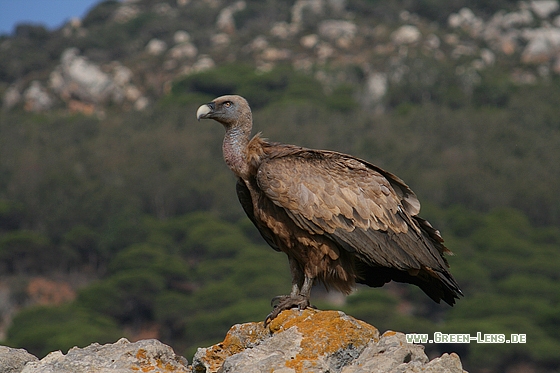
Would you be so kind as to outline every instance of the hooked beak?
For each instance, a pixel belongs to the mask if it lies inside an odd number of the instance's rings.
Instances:
[[[213,102],[210,103],[201,105],[198,109],[196,114],[197,116],[197,120],[208,118],[208,115],[212,113],[215,107]]]

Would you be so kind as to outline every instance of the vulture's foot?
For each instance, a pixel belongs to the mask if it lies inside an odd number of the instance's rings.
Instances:
[[[312,307],[309,302],[309,298],[301,295],[280,295],[282,296],[277,296],[272,299],[271,304],[274,307],[272,311],[266,318],[264,322],[265,326],[266,326],[283,311],[288,309],[297,308],[300,310],[310,307]]]

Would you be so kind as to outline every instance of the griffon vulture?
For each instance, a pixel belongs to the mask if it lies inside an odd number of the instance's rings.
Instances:
[[[315,280],[348,295],[356,282],[379,288],[391,280],[417,285],[435,302],[442,300],[452,306],[462,293],[456,281],[448,270],[448,263],[442,254],[451,252],[444,246],[440,232],[419,216],[420,204],[414,192],[398,177],[370,163],[352,156],[332,151],[316,150],[266,141],[258,135],[251,138],[252,113],[248,103],[243,97],[227,94],[201,106],[197,109],[197,119],[214,119],[225,127],[223,154],[226,163],[237,177],[237,193],[243,209],[269,245],[275,250],[284,252],[288,257],[292,278],[291,294],[273,298],[274,308],[264,322],[272,320],[283,310],[296,307],[302,309],[310,306],[310,293]]]

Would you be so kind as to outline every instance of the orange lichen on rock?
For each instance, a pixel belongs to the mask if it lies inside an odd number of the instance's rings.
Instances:
[[[359,350],[363,349],[370,340],[379,341],[379,331],[375,327],[337,311],[319,311],[311,309],[300,311],[293,309],[281,313],[269,326],[271,332],[277,333],[295,326],[302,335],[301,350],[294,360],[287,361],[286,366],[293,369],[297,372],[305,372],[305,362],[310,363],[317,360],[320,356],[328,356],[349,348]]]
[[[153,356],[149,355],[147,350],[140,348],[135,355],[136,361],[137,366],[132,366],[130,370],[138,371],[146,373],[150,372],[159,373],[186,373],[188,372],[184,367],[175,365],[168,362],[164,362],[161,358],[157,356]]]
[[[280,352],[286,359],[285,365],[281,363],[285,368],[290,368],[297,372],[305,372],[309,367],[325,366],[329,357],[339,354],[346,355],[350,358],[358,355],[370,341],[378,342],[379,338],[379,332],[375,327],[337,311],[320,311],[312,309],[299,310],[293,309],[284,311],[265,328],[262,323],[249,323],[241,325],[235,325],[227,334],[223,342],[197,352],[193,366],[194,372],[215,372],[219,371],[227,358],[239,353],[256,354],[273,340],[283,339],[283,333],[289,331],[290,338],[293,348]]]
[[[259,344],[261,341],[270,336],[268,329],[264,327],[263,322],[250,322],[252,323],[238,324],[234,325],[228,332],[223,342],[217,344],[207,348],[205,354],[200,358],[204,363],[208,372],[216,372],[222,365],[226,358]]]
[[[388,337],[391,336],[398,334],[396,332],[392,331],[389,331],[391,330],[384,332],[383,335],[384,336]]]

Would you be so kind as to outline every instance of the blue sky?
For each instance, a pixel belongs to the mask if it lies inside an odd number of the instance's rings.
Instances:
[[[0,0],[0,34],[10,34],[14,31],[14,27],[20,23],[26,23],[41,24],[50,29],[58,28],[70,19],[74,17],[78,17],[82,18],[93,6],[102,0]]]

